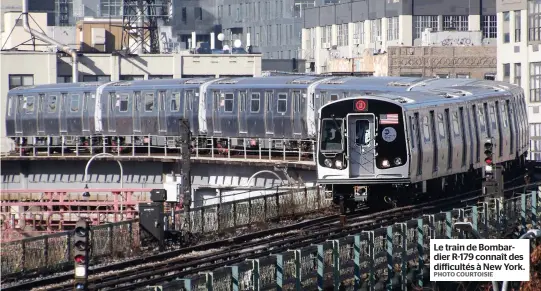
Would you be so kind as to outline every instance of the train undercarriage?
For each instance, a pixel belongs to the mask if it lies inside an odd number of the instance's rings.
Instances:
[[[475,169],[471,168],[468,172],[448,176],[441,178],[432,179],[425,182],[411,183],[368,184],[364,185],[350,184],[326,184],[320,183],[327,199],[332,199],[333,203],[339,207],[342,214],[354,211],[361,207],[367,207],[373,210],[381,210],[392,208],[401,207],[443,198],[450,197],[468,192],[482,189],[482,182],[484,178],[484,174],[482,169]],[[528,167],[525,158],[526,154],[513,160],[501,164],[504,170],[504,183],[509,183],[505,188],[524,184],[526,178],[531,171]]]
[[[39,153],[58,154],[96,154],[101,153],[124,154],[139,154],[143,153],[156,154],[167,152],[172,154],[179,152],[182,142],[178,136],[88,136],[84,137],[70,136],[50,136],[46,137],[11,137],[15,144],[15,152],[19,155],[35,155]],[[306,159],[311,159],[314,149],[314,142],[310,140],[292,139],[251,138],[247,137],[233,138],[197,136],[192,138],[191,143],[192,154],[197,155],[224,156],[297,156]]]

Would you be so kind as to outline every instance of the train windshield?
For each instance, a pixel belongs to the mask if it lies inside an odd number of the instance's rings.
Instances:
[[[342,126],[343,120],[341,119],[323,119],[322,123],[321,132],[321,143],[320,147],[321,151],[326,152],[339,152],[343,150],[343,136],[342,132],[343,124]]]

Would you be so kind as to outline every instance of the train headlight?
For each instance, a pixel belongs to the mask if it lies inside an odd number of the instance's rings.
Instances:
[[[332,168],[332,161],[329,159],[325,159],[324,164],[325,166],[330,168],[331,166]]]
[[[390,166],[390,162],[389,161],[385,159],[385,160],[382,161],[382,167],[386,168]]]
[[[402,162],[401,158],[398,157],[394,159],[394,164],[397,166],[402,164]]]
[[[340,160],[336,160],[335,163],[336,168],[340,170],[341,170],[345,167],[342,166],[344,166],[342,161]]]

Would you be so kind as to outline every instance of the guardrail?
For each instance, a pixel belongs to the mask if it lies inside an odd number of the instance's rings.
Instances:
[[[285,216],[313,212],[329,207],[331,202],[324,200],[324,193],[319,191],[319,187],[307,188],[303,187],[284,191],[277,188],[277,192],[273,194],[218,204],[194,208],[190,212],[191,218],[190,231],[199,234],[208,234],[224,232],[256,223],[265,223]],[[21,272],[33,272],[43,270],[61,270],[71,262],[72,242],[72,231],[66,231],[55,234],[23,239],[2,244],[1,253],[1,271],[4,276]],[[111,260],[136,256],[141,250],[141,243],[139,239],[139,223],[136,219],[128,221],[99,225],[91,227],[92,260],[101,259]],[[175,212],[178,220],[183,218],[183,211]]]
[[[179,279],[162,285],[163,290],[177,290],[182,287],[186,290],[218,289],[223,290],[266,290],[270,289],[285,290],[323,290],[331,286],[359,290],[372,286],[377,290],[384,290],[386,285],[403,290],[417,290],[412,285],[422,287],[429,279],[430,238],[463,238],[464,234],[454,229],[453,224],[458,221],[469,220],[483,238],[499,238],[509,231],[515,230],[518,224],[524,230],[539,224],[539,216],[541,215],[540,192],[532,192],[506,201],[496,200],[476,206],[422,217],[386,227],[351,235],[342,239],[332,240],[316,245],[246,261],[232,266],[219,268],[213,271]]]

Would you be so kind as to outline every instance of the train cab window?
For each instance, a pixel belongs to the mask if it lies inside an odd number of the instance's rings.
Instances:
[[[128,105],[129,95],[127,94],[124,94],[120,95],[119,113],[120,112],[127,112],[128,110]]]
[[[338,100],[338,95],[336,94],[332,94],[330,95],[331,99],[330,100],[331,102],[334,101]]]
[[[437,117],[438,121],[438,131],[440,138],[440,139],[444,139],[446,135],[445,134],[445,129],[443,116],[440,112]]]
[[[12,116],[13,99],[13,98],[11,95],[8,100],[8,116]]]
[[[180,108],[180,92],[173,92],[171,98],[170,111],[173,112],[178,112]],[[186,92],[185,94],[187,94]]]
[[[365,146],[369,144],[371,139],[370,132],[370,124],[368,120],[357,120],[355,123],[356,133],[355,138],[356,136],[355,143],[358,146]]]
[[[278,94],[277,111],[279,113],[285,113],[287,110],[287,94]]]
[[[495,108],[493,104],[491,104],[490,107],[490,121],[493,129],[496,129],[497,127],[496,117]]]
[[[252,113],[256,113],[259,112],[260,108],[260,94],[258,93],[252,93],[251,96],[251,105],[250,103],[251,111]]]
[[[423,117],[423,133],[424,141],[426,142],[430,141],[430,127],[429,123],[428,116],[424,116],[426,117]]]
[[[233,104],[234,94],[230,93],[226,93],[228,94],[225,94],[225,102],[224,111],[227,112],[233,112]]]
[[[323,119],[321,133],[321,144],[320,148],[322,152],[334,152],[343,150],[342,127],[342,120],[338,119],[333,119],[327,118]]]
[[[247,93],[243,91],[244,92],[240,92],[239,102],[238,107],[239,105],[239,112],[245,112],[246,110],[246,97]]]
[[[71,95],[70,100],[70,111],[73,112],[78,112],[79,110],[79,95]]]
[[[35,97],[31,96],[27,96],[29,97],[26,97],[25,110],[27,114],[32,114],[34,111],[35,101]]]
[[[458,115],[458,112],[453,112],[452,118],[453,128],[453,132],[455,136],[459,136],[460,134],[460,127]]]
[[[48,113],[54,113],[56,111],[57,103],[57,96],[49,96],[48,101]]]
[[[152,93],[149,93],[145,94],[145,111],[148,112],[152,112],[154,108],[154,94]]]

